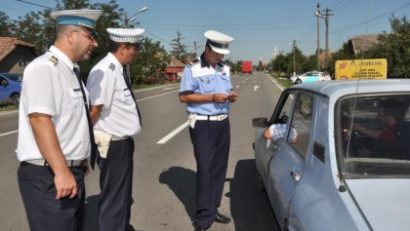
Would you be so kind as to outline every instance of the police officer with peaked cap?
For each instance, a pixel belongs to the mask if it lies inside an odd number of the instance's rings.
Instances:
[[[194,150],[194,153],[197,165],[196,180],[196,211],[194,224],[196,230],[206,230],[215,222],[226,224],[230,222],[230,218],[218,212],[218,208],[221,202],[227,168],[230,143],[230,128],[229,117],[230,103],[237,101],[238,95],[233,89],[230,78],[230,68],[221,61],[224,55],[229,53],[228,45],[234,38],[222,33],[212,30],[207,30],[204,35],[207,39],[205,50],[201,55],[192,65],[185,67],[182,78],[180,87],[179,98],[181,102],[186,103],[186,108],[190,125],[189,131]]]
[[[88,58],[97,44],[92,35],[97,20],[103,11],[97,10],[84,9],[80,10],[67,10],[51,12],[51,17],[57,21],[57,34],[55,42],[46,53],[33,60],[25,69],[20,100],[19,117],[19,129],[17,149],[17,157],[20,162],[20,166],[18,170],[18,182],[31,231],[65,231],[82,230],[82,211],[85,197],[84,178],[87,167],[86,160],[90,153],[91,147],[90,119],[87,102],[87,93],[81,81],[77,76],[78,68],[77,62]]]
[[[140,36],[144,31],[144,29],[138,28],[108,28],[107,31],[111,41],[108,54],[93,67],[89,75],[87,83],[87,87],[90,93],[91,105],[91,116],[95,124],[94,128],[100,152],[99,162],[100,170],[100,186],[101,190],[99,206],[99,223],[101,231],[106,231],[119,230],[123,231],[132,226],[129,223],[131,214],[132,196],[132,187],[134,142],[133,137],[140,132],[142,127],[140,114],[125,66],[133,61],[138,53]]]

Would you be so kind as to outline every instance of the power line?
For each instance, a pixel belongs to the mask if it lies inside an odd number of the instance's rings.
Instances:
[[[50,7],[38,4],[23,0],[17,0],[17,1],[28,4],[41,7],[49,9],[53,9],[54,8]]]
[[[369,22],[374,21],[375,21],[397,11],[410,6],[410,2],[399,7],[387,12],[374,17],[362,22],[357,23],[344,28],[333,31],[330,33],[335,33],[343,31],[350,29],[354,27],[365,25]]]

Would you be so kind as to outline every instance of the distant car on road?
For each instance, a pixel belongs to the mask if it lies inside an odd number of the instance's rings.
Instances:
[[[410,141],[410,80],[361,80],[359,84],[355,81],[326,81],[297,85],[287,89],[283,92],[270,119],[266,118],[254,118],[252,122],[256,130],[253,144],[256,164],[260,178],[268,196],[278,223],[282,230],[330,230],[334,231],[379,230],[408,230],[410,226]],[[264,135],[265,128],[278,123],[285,124],[285,133],[276,140],[266,139]]]
[[[19,103],[21,88],[22,75],[10,73],[0,73],[0,103],[7,103],[17,104]]]
[[[293,83],[298,84],[308,82],[324,81],[331,80],[331,79],[330,75],[323,72],[315,71],[311,71],[300,75],[294,75],[290,77],[290,79]]]

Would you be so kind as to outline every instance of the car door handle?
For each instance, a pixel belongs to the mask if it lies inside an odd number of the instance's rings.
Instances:
[[[292,171],[291,169],[290,174],[295,181],[298,182],[299,181],[301,177],[300,178],[300,174],[293,170]]]

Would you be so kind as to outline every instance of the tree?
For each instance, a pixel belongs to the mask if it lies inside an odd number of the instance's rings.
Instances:
[[[165,49],[160,45],[160,42],[154,42],[148,38],[144,38],[141,43],[139,54],[137,60],[131,66],[131,74],[132,72],[131,78],[138,83],[144,83],[144,80],[150,77],[154,77],[159,78],[163,77],[165,73],[165,69],[170,60],[170,58],[166,53]]]
[[[388,33],[385,32],[379,36],[379,43],[375,45],[375,47],[365,53],[365,57],[370,58],[387,58],[388,67],[387,70],[389,78],[408,78],[410,75],[410,22],[406,19],[406,15],[400,19],[393,17],[390,20],[392,32]]]
[[[272,70],[276,72],[286,72],[289,64],[289,62],[288,57],[281,53],[274,59],[271,65],[272,66]]]
[[[33,44],[37,53],[40,54],[44,52],[51,45],[55,38],[55,31],[52,35],[45,32],[46,24],[45,17],[46,11],[39,11],[37,12],[31,12],[22,17],[19,17],[17,23],[15,32],[13,36],[18,38],[23,41],[29,42]]]
[[[355,56],[351,48],[350,48],[348,43],[344,43],[342,46],[342,48],[332,54],[329,64],[329,73],[335,73],[335,64],[337,60],[344,60],[351,59],[355,59]]]
[[[182,40],[185,38],[181,35],[183,34],[179,31],[177,31],[176,38],[171,40],[171,44],[172,48],[171,55],[184,62],[185,62],[188,55],[186,48],[187,46],[182,43]]]
[[[12,32],[13,32],[14,25],[10,20],[10,19],[7,14],[1,11],[0,12],[0,37],[8,37],[12,36]]]

